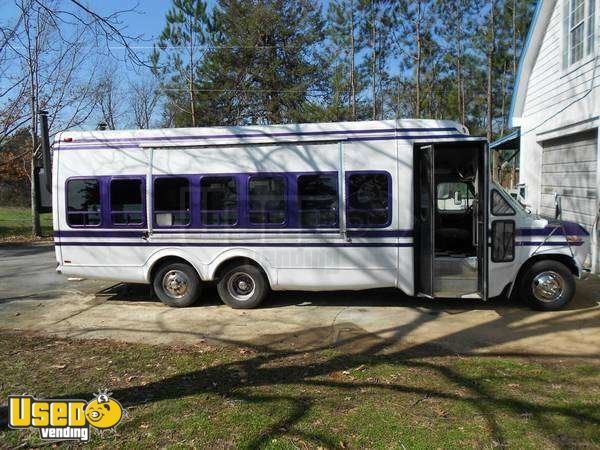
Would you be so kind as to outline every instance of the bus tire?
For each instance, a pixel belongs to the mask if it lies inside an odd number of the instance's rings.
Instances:
[[[264,299],[268,293],[269,289],[267,280],[261,270],[255,266],[250,264],[241,264],[228,269],[220,279],[217,285],[218,294],[223,302],[234,309],[249,309],[257,307]]]
[[[519,296],[535,309],[546,311],[552,311],[561,309],[573,299],[575,292],[575,282],[574,277],[570,270],[563,264],[557,261],[551,260],[541,260],[536,262],[528,268],[521,278],[519,288]]]
[[[188,264],[180,262],[175,262],[163,265],[157,271],[153,280],[153,288],[158,298],[165,304],[172,307],[184,307],[192,305],[198,298],[201,292],[201,282],[195,269]]]

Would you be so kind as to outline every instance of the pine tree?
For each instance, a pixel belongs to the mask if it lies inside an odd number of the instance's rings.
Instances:
[[[311,90],[318,86],[323,70],[318,63],[318,49],[323,40],[323,22],[320,9],[308,0],[259,0],[255,2],[240,0],[220,0],[216,6],[213,17],[213,23],[218,32],[214,34],[211,42],[212,50],[207,54],[202,70],[204,79],[202,87],[213,92],[210,111],[206,119],[209,123],[226,124],[265,123],[285,123],[301,121],[305,110],[311,107]]]
[[[173,0],[173,4],[166,16],[166,24],[160,36],[158,46],[152,53],[151,58],[155,73],[161,75],[164,81],[163,86],[167,93],[170,105],[174,110],[173,123],[178,126],[197,126],[201,114],[198,109],[200,100],[197,93],[198,73],[205,50],[204,46],[208,36],[208,20],[206,3],[202,0]]]
[[[333,61],[331,72],[330,94],[331,100],[335,102],[336,117],[340,117],[340,120],[357,120],[357,103],[360,101],[358,97],[361,89],[361,84],[357,70],[357,55],[363,50],[363,41],[357,38],[360,27],[361,12],[358,8],[360,0],[334,0],[329,3],[326,32],[330,44],[327,50],[328,61]],[[348,103],[347,111],[340,103],[341,99],[347,99]]]

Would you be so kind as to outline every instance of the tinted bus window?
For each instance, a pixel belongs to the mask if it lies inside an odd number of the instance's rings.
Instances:
[[[337,175],[330,175],[316,174],[314,175],[300,175],[298,178],[297,190],[300,225],[303,227],[334,227],[338,225],[338,190]]]
[[[236,180],[232,177],[203,177],[200,185],[201,205],[201,224],[209,226],[232,226],[236,224],[238,220],[238,205]]]
[[[142,181],[139,179],[113,179],[110,184],[111,221],[113,225],[139,225],[143,223],[143,202]]]
[[[190,224],[190,188],[188,179],[181,177],[156,178],[154,185],[154,213],[156,225],[161,227],[176,226],[185,226]]]
[[[347,178],[347,221],[349,227],[381,227],[389,225],[391,221],[391,206],[390,202],[391,196],[391,179],[389,173],[351,173]]]
[[[101,222],[100,187],[99,180],[93,179],[77,179],[67,181],[67,221],[70,226],[98,226]]]
[[[280,176],[257,176],[250,178],[249,184],[249,219],[252,224],[265,224],[269,225],[284,224],[286,220],[285,187],[285,179]]]

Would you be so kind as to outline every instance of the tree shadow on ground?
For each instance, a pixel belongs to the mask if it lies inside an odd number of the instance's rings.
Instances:
[[[557,331],[580,329],[580,319],[590,310],[576,310],[555,317],[551,316],[532,323],[522,320],[533,314],[527,310],[513,308],[490,322],[474,325],[423,344],[412,345],[402,338],[436,318],[437,314],[420,314],[409,323],[383,331],[388,338],[382,338],[382,333],[371,334],[350,323],[302,330],[294,336],[299,345],[290,345],[290,334],[258,336],[253,342],[220,341],[225,344],[249,348],[252,356],[166,377],[154,382],[116,389],[113,394],[126,408],[205,393],[217,394],[223,398],[253,404],[267,404],[278,401],[288,403],[291,407],[278,416],[274,413],[273,422],[256,433],[248,447],[262,447],[278,436],[294,437],[306,440],[316,446],[334,447],[339,444],[321,433],[304,431],[299,423],[310,414],[319,398],[300,389],[294,394],[266,394],[260,392],[263,387],[295,387],[357,389],[375,388],[392,393],[405,393],[425,398],[460,402],[468,405],[484,419],[489,439],[501,446],[507,446],[507,440],[501,423],[506,412],[520,417],[524,412],[532,413],[530,421],[560,448],[564,443],[560,432],[547,417],[554,414],[592,426],[600,425],[600,404],[592,404],[585,408],[580,405],[566,406],[553,402],[544,404],[531,398],[512,396],[489,387],[476,376],[469,376],[437,359],[452,356],[464,358],[475,356],[482,358],[513,355],[508,352],[500,353],[486,350],[492,346]],[[330,376],[336,373],[355,370],[362,365],[392,364],[400,368],[431,371],[446,381],[451,388],[419,387],[398,381],[382,383],[375,380],[344,380]],[[87,398],[89,392],[70,392],[62,398]],[[468,343],[458,356],[453,341]],[[600,361],[600,355],[596,352],[587,356],[589,361]],[[490,336],[491,342],[484,342],[476,338],[483,333]],[[548,355],[531,353],[518,356],[542,358]],[[565,354],[559,358],[570,359],[571,355]],[[465,391],[460,396],[455,389]],[[334,352],[324,351],[334,348]]]

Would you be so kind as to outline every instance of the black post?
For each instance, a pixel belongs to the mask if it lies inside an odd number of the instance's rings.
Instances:
[[[52,190],[52,175],[51,160],[49,140],[48,121],[47,111],[43,110],[38,111],[40,121],[41,141],[41,147],[43,160],[43,164],[45,176],[46,187],[49,192],[53,191]]]

